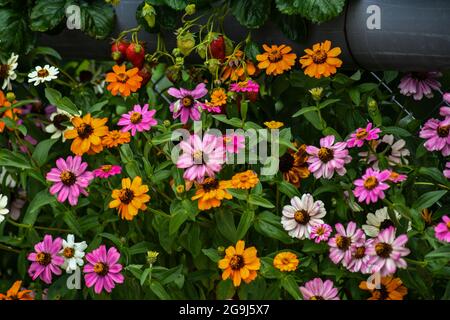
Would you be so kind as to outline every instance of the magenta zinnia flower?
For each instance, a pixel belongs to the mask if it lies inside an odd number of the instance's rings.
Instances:
[[[59,158],[56,162],[56,168],[52,168],[50,172],[46,174],[46,179],[54,183],[49,192],[53,195],[58,193],[57,200],[62,203],[68,199],[71,206],[75,206],[78,202],[80,194],[87,196],[88,194],[86,190],[92,179],[94,178],[92,172],[86,171],[88,165],[86,162],[82,162],[82,158],[79,156],[68,156],[66,160]]]
[[[330,180],[336,171],[341,176],[346,173],[345,164],[350,162],[352,158],[350,157],[346,148],[346,142],[340,142],[334,143],[335,139],[334,135],[330,135],[320,139],[320,148],[313,146],[307,146],[306,151],[310,156],[308,158],[309,168],[308,166],[309,171],[313,173],[315,178],[318,179],[322,177]]]
[[[450,179],[450,162],[447,162],[446,165],[446,169],[444,169],[443,174],[447,179]]]
[[[104,288],[109,294],[115,286],[115,283],[123,283],[125,277],[120,273],[122,269],[122,264],[117,263],[120,257],[120,254],[115,247],[111,247],[107,252],[105,245],[101,245],[100,247],[89,253],[85,256],[88,263],[84,266],[83,271],[85,274],[86,287],[94,287],[95,293],[100,294]]]
[[[436,238],[442,241],[449,242],[450,242],[450,218],[446,215],[442,217],[442,222],[437,225],[434,230],[435,230],[435,234]]]
[[[224,136],[223,139],[225,146],[225,148],[227,152],[236,154],[240,152],[241,150],[245,148],[245,136],[240,134],[232,133],[232,134]]]
[[[196,121],[200,119],[200,113],[201,103],[197,100],[205,96],[208,92],[204,83],[199,83],[193,91],[182,88],[179,89],[173,88],[168,89],[168,94],[178,99],[178,100],[170,104],[170,110],[173,114],[174,119],[180,117],[182,123],[184,124],[188,122],[189,118]]]
[[[396,272],[397,267],[403,269],[407,267],[407,262],[401,257],[409,255],[410,250],[404,246],[408,240],[407,236],[403,234],[396,238],[395,233],[396,229],[393,227],[389,227],[379,232],[378,237],[373,239],[373,241],[367,248],[367,254],[372,256],[370,263],[372,268],[370,272],[380,272],[381,276],[384,276],[392,274]]]
[[[420,137],[427,140],[424,144],[425,148],[429,151],[441,151],[443,156],[450,156],[450,134],[449,136],[450,128],[450,117],[447,117],[443,120],[433,119],[429,119],[422,128],[419,134]]]
[[[400,81],[398,88],[400,89],[400,93],[406,96],[413,96],[414,100],[421,100],[425,96],[428,98],[432,98],[433,96],[432,90],[439,90],[441,85],[437,78],[443,75],[439,72],[415,72],[406,74]]]
[[[319,243],[323,241],[328,241],[329,237],[330,236],[332,231],[332,227],[330,225],[326,224],[320,224],[312,227],[310,234],[310,239],[315,241],[315,243]]]
[[[121,166],[115,165],[103,165],[97,169],[94,170],[93,173],[95,177],[97,177],[105,179],[111,176],[121,174],[122,170]]]
[[[390,181],[394,183],[398,183],[406,180],[407,179],[407,175],[403,174],[400,174],[396,172],[392,171],[390,171],[390,175],[388,179]]]
[[[358,128],[355,133],[352,133],[349,140],[347,142],[347,147],[351,148],[356,147],[362,147],[365,141],[375,140],[379,138],[378,134],[382,131],[378,128],[374,128],[372,129],[373,124],[369,122],[366,127],[367,128]]]
[[[182,141],[179,145],[183,152],[177,161],[177,167],[185,170],[183,177],[188,180],[192,181],[196,180],[201,183],[206,176],[214,177],[216,172],[220,171],[224,162],[224,158],[225,152],[223,146],[223,142],[222,138],[211,134],[205,134],[202,140],[198,135],[195,134],[190,136],[189,141]]]
[[[379,170],[375,170],[371,168],[368,168],[362,178],[354,181],[354,185],[357,187],[353,190],[353,194],[357,197],[359,202],[366,202],[366,204],[372,203],[376,203],[380,199],[384,199],[385,195],[383,191],[389,189],[389,185],[384,182],[384,181],[388,180],[391,174],[390,170],[384,170],[380,172]]]
[[[337,264],[342,261],[343,266],[347,266],[351,260],[354,247],[359,246],[363,244],[365,240],[365,235],[363,231],[357,227],[356,222],[349,222],[346,229],[344,227],[341,223],[337,223],[335,226],[337,234],[327,242],[330,247],[330,252],[329,256],[333,263]]]
[[[58,254],[62,247],[62,239],[58,237],[54,241],[51,235],[45,235],[43,241],[36,244],[34,247],[35,252],[29,254],[27,259],[33,262],[28,270],[28,273],[33,280],[37,279],[39,276],[42,281],[48,284],[52,284],[52,274],[61,275],[62,271],[61,271],[60,267],[64,262],[64,258],[58,255]]]
[[[259,84],[256,82],[250,79],[248,80],[236,83],[231,84],[230,87],[230,91],[237,92],[250,92],[255,93],[259,92]]]
[[[141,105],[136,104],[132,110],[125,114],[123,114],[118,122],[118,125],[124,127],[120,130],[123,132],[131,131],[131,135],[135,137],[136,131],[141,132],[150,130],[151,127],[157,125],[157,121],[153,117],[157,110],[148,110],[148,104],[145,104],[141,109]]]
[[[302,294],[304,300],[340,300],[338,296],[338,290],[334,286],[333,282],[330,280],[326,280],[324,283],[321,278],[316,278],[305,283],[305,285],[299,288]]]

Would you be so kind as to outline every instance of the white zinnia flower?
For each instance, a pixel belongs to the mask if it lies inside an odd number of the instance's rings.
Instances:
[[[36,86],[47,81],[52,81],[53,79],[57,79],[57,75],[59,72],[58,68],[52,66],[46,65],[44,67],[36,66],[34,71],[30,72],[28,75],[28,83],[30,83],[34,82],[35,87]]]
[[[58,109],[55,112],[50,115],[50,119],[51,123],[45,127],[44,131],[48,133],[52,133],[51,139],[57,139],[61,137],[62,137],[62,141],[65,142],[64,132],[74,128],[71,126],[65,126],[61,123],[68,122],[72,121],[71,120],[74,116],[64,110]],[[81,112],[78,114],[81,115]]]
[[[391,219],[388,213],[388,207],[383,208],[375,211],[375,213],[369,213],[367,216],[366,224],[362,226],[362,228],[368,237],[378,237],[379,232],[391,226],[395,227],[395,225]],[[394,213],[397,220],[399,220],[401,217],[400,213],[394,210]],[[408,232],[411,227],[411,222],[408,226]]]
[[[405,158],[410,155],[410,151],[405,147],[406,143],[404,139],[395,140],[393,135],[384,135],[382,139],[373,141],[373,148],[378,152],[382,152],[386,148],[386,144],[389,148],[385,155],[387,157],[388,163],[391,166],[402,164],[408,165],[409,161]],[[372,166],[374,169],[379,170],[379,163],[376,155],[372,154],[368,157],[368,152],[364,151],[359,153],[358,154],[363,162],[373,163]]]
[[[9,210],[6,208],[8,200],[7,196],[0,194],[0,223],[1,223],[5,220],[5,216],[9,213]]]
[[[316,225],[325,223],[322,219],[326,214],[326,210],[322,201],[314,201],[312,195],[308,194],[304,194],[301,199],[297,196],[291,199],[291,205],[287,205],[283,207],[281,223],[290,236],[300,239],[304,239],[309,238],[312,227]]]
[[[63,243],[61,251],[58,253],[64,258],[64,262],[62,266],[69,273],[84,265],[83,257],[85,256],[84,250],[88,247],[85,241],[80,242],[76,243],[75,239],[73,234],[69,234],[67,237],[67,241],[63,239]]]
[[[5,186],[11,188],[15,188],[17,184],[17,183],[14,179],[7,171],[5,168],[6,167],[1,167],[0,180],[0,185],[2,185],[4,183]]]
[[[15,71],[18,65],[18,60],[19,56],[13,53],[12,53],[10,58],[7,60],[6,64],[0,64],[0,81],[3,80],[3,82],[1,88],[3,91],[6,87],[9,90],[13,89],[12,88],[11,84],[11,80],[15,80],[17,76],[16,72]]]

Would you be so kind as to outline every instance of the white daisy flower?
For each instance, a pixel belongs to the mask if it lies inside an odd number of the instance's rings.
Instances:
[[[80,242],[76,243],[75,239],[73,234],[69,234],[66,241],[63,238],[63,243],[61,251],[58,253],[64,258],[64,262],[62,268],[66,269],[66,272],[70,273],[80,267],[84,265],[83,257],[85,256],[84,250],[88,247],[85,241]]]
[[[49,118],[51,122],[51,123],[44,128],[44,131],[52,134],[51,139],[58,139],[62,136],[62,141],[65,142],[64,132],[73,129],[72,125],[67,127],[62,124],[65,122],[70,122],[71,120],[74,116],[64,110],[58,109],[53,113],[51,114]],[[81,112],[78,114],[81,115]]]
[[[10,90],[12,89],[11,82],[11,80],[15,80],[17,76],[16,72],[15,71],[18,65],[18,60],[19,56],[13,53],[12,53],[10,57],[5,64],[0,64],[0,82],[3,81],[1,88],[3,90],[7,89]]]
[[[0,185],[2,184],[7,187],[11,188],[15,188],[17,184],[17,183],[13,177],[9,174],[5,168],[6,167],[1,167],[0,178]]]
[[[1,223],[5,220],[5,216],[9,213],[9,211],[6,207],[8,202],[8,200],[7,196],[0,194],[0,223]]]
[[[308,194],[304,194],[301,199],[298,197],[291,198],[291,205],[287,205],[283,207],[281,223],[290,236],[295,238],[302,239],[309,238],[312,227],[316,225],[325,223],[322,219],[326,214],[326,210],[322,201],[314,201],[312,195]]]
[[[387,158],[389,166],[395,166],[401,164],[407,165],[409,162],[406,157],[410,156],[410,151],[405,147],[406,143],[404,139],[395,140],[393,135],[384,135],[381,140],[372,140],[373,147],[377,152],[381,152],[386,149],[387,145],[389,148],[385,155]],[[358,154],[363,162],[372,163],[372,167],[377,170],[379,170],[379,163],[376,155],[372,154],[368,155],[367,151],[358,153]]]
[[[366,224],[362,226],[362,228],[368,237],[378,237],[379,232],[391,226],[395,227],[395,225],[391,219],[388,213],[388,207],[383,208],[375,211],[375,213],[369,213],[367,216]],[[400,213],[394,210],[395,217],[398,221],[401,217]]]
[[[33,81],[35,86],[36,86],[47,81],[51,81],[55,79],[57,79],[57,75],[59,72],[58,68],[52,66],[46,65],[44,67],[36,66],[34,71],[33,71],[28,74],[28,83],[33,83]]]

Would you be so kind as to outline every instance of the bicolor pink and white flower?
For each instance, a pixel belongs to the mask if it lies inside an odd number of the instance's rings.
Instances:
[[[436,79],[443,75],[439,72],[413,72],[405,75],[400,81],[398,88],[400,89],[400,93],[406,96],[413,96],[414,100],[421,100],[425,96],[428,98],[432,98],[433,94],[432,90],[438,90],[441,86],[440,82]]]
[[[122,167],[118,165],[111,165],[107,164],[109,165],[103,165],[93,171],[94,176],[100,178],[105,179],[115,175],[121,174],[122,170]]]
[[[127,113],[123,114],[118,122],[118,126],[124,127],[120,130],[123,132],[131,131],[131,135],[135,136],[136,132],[142,132],[150,130],[153,126],[157,125],[157,121],[154,117],[156,110],[148,110],[148,104],[145,104],[142,108],[139,104],[135,104],[132,110]]]
[[[347,144],[346,142],[334,142],[336,138],[332,135],[330,135],[320,139],[320,148],[313,146],[307,146],[306,151],[309,155],[308,160],[309,165],[308,169],[313,174],[316,179],[322,178],[331,179],[336,171],[341,177],[346,173],[345,164],[351,162],[351,156],[346,148]]]
[[[367,254],[367,248],[370,246],[373,239],[369,239],[363,243],[357,244],[352,248],[351,257],[346,267],[350,272],[360,272],[364,274],[368,274],[371,273],[371,266],[370,262],[372,257]]]
[[[330,280],[323,281],[319,277],[309,281],[305,283],[305,285],[299,288],[304,300],[340,300],[338,296],[338,290],[334,287],[334,283]]]
[[[225,159],[225,152],[223,144],[223,138],[207,133],[202,138],[198,135],[194,134],[189,137],[188,141],[181,141],[179,145],[183,152],[179,157],[176,164],[178,168],[181,168],[185,170],[183,177],[187,180],[201,182],[206,176],[213,177],[221,170]]]
[[[355,247],[363,245],[365,241],[365,236],[363,231],[357,227],[355,222],[352,221],[348,223],[346,228],[340,223],[335,224],[335,228],[338,233],[327,242],[330,248],[329,256],[333,263],[337,264],[341,262],[344,266],[348,266],[352,258],[352,254]]]
[[[449,243],[450,241],[450,218],[446,215],[445,214],[442,218],[442,222],[439,223],[434,229],[436,238],[442,241]]]
[[[107,251],[105,245],[101,245],[100,247],[85,255],[88,263],[84,266],[83,271],[85,274],[86,287],[94,287],[94,292],[99,294],[104,290],[110,293],[117,283],[123,283],[124,277],[121,273],[122,269],[122,265],[118,262],[120,258],[120,254],[115,247],[111,247]]]
[[[57,200],[62,203],[68,199],[70,205],[75,206],[81,193],[87,197],[88,193],[86,189],[94,177],[91,171],[86,171],[88,165],[86,162],[82,162],[82,158],[79,156],[68,156],[66,159],[60,158],[56,161],[56,168],[52,168],[50,172],[46,174],[46,179],[54,183],[49,191],[53,195],[57,194]]]
[[[429,151],[441,151],[443,156],[450,156],[450,117],[447,117],[443,120],[433,119],[429,119],[422,128],[419,134],[420,137],[427,140],[424,144],[424,147]]]
[[[371,265],[371,273],[378,272],[383,276],[394,274],[398,268],[405,269],[407,264],[403,257],[408,255],[410,251],[405,245],[409,238],[404,234],[397,237],[395,234],[396,230],[393,226],[383,230],[373,240],[367,248],[367,252],[371,257],[370,263]]]
[[[447,162],[446,165],[446,169],[443,170],[443,175],[448,179],[450,179],[450,162]]]
[[[240,134],[234,133],[230,134],[223,137],[223,139],[226,151],[229,153],[237,154],[245,148],[245,136]]]
[[[357,147],[361,147],[363,146],[365,141],[369,141],[378,139],[379,137],[379,133],[381,133],[381,129],[377,128],[372,128],[373,124],[369,122],[365,128],[358,128],[355,132],[351,134],[350,138],[347,142],[347,147],[350,148]]]
[[[194,90],[189,90],[182,88],[179,89],[173,88],[168,89],[168,94],[178,99],[178,100],[170,104],[170,110],[173,114],[173,118],[176,119],[180,116],[181,123],[186,124],[190,118],[191,119],[196,121],[200,120],[202,104],[197,100],[207,95],[208,91],[204,83],[199,83]]]
[[[248,80],[235,83],[232,83],[230,86],[230,91],[235,92],[247,92],[258,93],[259,91],[259,84],[256,82],[250,79],[248,79]]]
[[[52,278],[53,274],[57,275],[61,275],[62,271],[60,267],[64,262],[64,258],[58,255],[61,249],[63,240],[59,237],[54,240],[51,235],[45,235],[43,241],[36,244],[34,247],[35,252],[29,254],[27,259],[32,262],[28,270],[28,273],[33,280],[35,280],[39,277],[43,281],[48,284],[52,284]]]
[[[392,173],[388,170],[379,171],[368,167],[366,171],[362,178],[354,181],[354,185],[357,187],[353,191],[354,196],[357,197],[359,202],[366,202],[366,204],[372,203],[376,203],[380,199],[384,199],[385,196],[384,191],[391,187],[384,181],[388,180]]]
[[[332,232],[332,228],[330,225],[326,224],[320,224],[312,227],[310,234],[310,239],[315,241],[313,242],[318,243],[319,243],[323,241],[328,241],[329,237],[330,236]]]

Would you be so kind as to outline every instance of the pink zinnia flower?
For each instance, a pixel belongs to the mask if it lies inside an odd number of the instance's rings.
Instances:
[[[97,169],[94,170],[93,173],[95,177],[97,177],[105,179],[111,176],[121,174],[122,170],[121,166],[115,165],[103,165]]]
[[[307,146],[306,151],[310,156],[308,158],[309,168],[308,166],[309,171],[313,173],[315,178],[318,179],[322,177],[326,179],[331,179],[335,171],[341,176],[346,173],[345,164],[350,162],[352,158],[350,157],[346,148],[346,142],[340,142],[334,143],[335,139],[334,135],[330,135],[320,139],[320,148],[313,146]]]
[[[304,300],[340,300],[338,296],[338,290],[334,286],[333,282],[330,280],[326,280],[324,283],[321,278],[316,278],[305,283],[305,285],[299,288],[302,294]]]
[[[378,128],[374,128],[372,129],[373,124],[369,122],[366,127],[367,128],[358,128],[355,133],[352,133],[349,140],[347,142],[347,147],[351,148],[356,147],[362,147],[365,141],[375,140],[379,138],[378,134],[382,131]]]
[[[356,187],[353,191],[354,196],[357,197],[359,202],[366,202],[366,204],[372,203],[376,203],[380,199],[384,199],[385,195],[383,191],[389,189],[389,185],[384,182],[384,181],[388,180],[392,173],[388,170],[379,171],[371,168],[367,168],[366,172],[362,177],[362,179],[358,179],[353,182]]]
[[[223,139],[225,146],[225,148],[227,152],[236,154],[240,152],[241,150],[245,148],[245,136],[240,134],[232,133],[232,134],[224,136]]]
[[[450,218],[446,215],[442,217],[442,222],[437,225],[434,230],[435,230],[435,234],[436,238],[442,241],[449,242],[450,242]]]
[[[135,137],[136,131],[141,132],[150,130],[151,127],[157,125],[157,121],[153,117],[157,110],[148,110],[148,104],[145,104],[141,109],[141,105],[136,104],[132,110],[125,114],[123,114],[118,122],[118,125],[124,127],[120,130],[123,132],[131,131],[131,135]]]
[[[420,137],[427,140],[424,144],[425,148],[429,151],[441,151],[443,156],[450,156],[450,134],[449,136],[450,129],[450,117],[448,117],[443,120],[429,119],[422,128],[419,134]]]
[[[344,227],[341,223],[337,223],[335,226],[337,234],[327,242],[330,247],[330,252],[329,256],[333,263],[337,264],[342,261],[343,266],[347,266],[352,258],[352,254],[354,247],[359,246],[363,244],[365,240],[365,235],[363,231],[357,227],[356,222],[349,222],[346,229]]]
[[[443,174],[447,179],[450,179],[450,162],[447,162],[446,165],[446,169],[444,169]]]
[[[78,202],[80,194],[87,196],[88,194],[86,190],[92,179],[94,178],[92,172],[86,171],[88,165],[86,162],[82,162],[82,158],[79,156],[68,156],[66,159],[60,158],[56,161],[56,168],[52,168],[50,172],[46,174],[46,179],[54,183],[49,192],[53,195],[58,193],[57,200],[62,203],[68,199],[71,206],[75,206]]]
[[[369,246],[367,248],[367,254],[372,256],[370,263],[372,268],[370,272],[380,272],[381,276],[384,276],[392,274],[396,272],[397,267],[403,269],[407,267],[407,262],[401,257],[409,255],[410,251],[405,245],[409,238],[405,234],[395,237],[395,233],[396,229],[393,227],[389,227],[389,228],[382,230]]]
[[[440,115],[444,117],[449,117],[450,115],[450,107],[446,106],[442,106],[440,109]],[[446,101],[449,103],[450,103],[450,101]]]
[[[351,258],[346,267],[350,272],[371,273],[371,266],[370,262],[372,257],[367,254],[367,248],[370,246],[373,239],[370,239],[365,242],[355,245],[352,249]]]
[[[425,96],[428,98],[432,98],[433,96],[432,90],[438,90],[441,86],[440,82],[436,79],[443,75],[439,72],[415,72],[406,74],[400,81],[398,88],[400,89],[400,93],[406,96],[413,96],[414,100],[421,100]]]
[[[388,180],[392,182],[397,183],[404,181],[407,179],[407,175],[396,173],[398,172],[390,171],[390,175],[388,179]]]
[[[328,241],[329,237],[330,236],[332,231],[332,227],[327,224],[320,224],[312,227],[310,234],[310,239],[315,241],[315,243],[319,243],[323,241]]]
[[[168,89],[168,94],[178,99],[178,100],[170,104],[170,110],[173,114],[174,119],[180,117],[182,123],[184,124],[188,122],[189,118],[196,121],[200,119],[200,113],[201,103],[197,100],[205,96],[208,92],[204,83],[199,83],[193,91],[182,88],[179,89],[173,88]]]
[[[205,134],[202,140],[198,135],[195,134],[190,136],[189,141],[182,141],[179,145],[183,152],[177,161],[177,167],[185,170],[183,177],[188,180],[202,182],[205,176],[214,177],[216,172],[220,171],[224,162],[224,158],[225,152],[223,146],[223,138],[210,134]]]
[[[105,245],[102,245],[86,255],[86,260],[89,262],[84,266],[83,271],[85,274],[86,287],[94,287],[95,293],[100,294],[104,288],[109,294],[115,286],[115,283],[123,283],[125,277],[120,273],[122,269],[122,264],[117,263],[120,257],[120,254],[115,247],[111,247],[107,252]]]
[[[28,273],[33,280],[37,279],[39,276],[42,281],[48,284],[52,284],[52,274],[61,275],[62,271],[61,271],[60,267],[64,262],[64,258],[58,255],[58,254],[62,247],[62,239],[58,237],[54,241],[51,235],[45,235],[43,241],[36,244],[34,247],[35,252],[29,254],[27,258],[32,263],[28,271]]]
[[[256,82],[250,79],[248,80],[236,83],[231,84],[230,87],[230,91],[237,92],[251,92],[255,93],[259,92],[259,84]]]
[[[212,113],[221,113],[221,108],[220,106],[216,106],[211,103],[212,102],[205,101],[204,103],[200,103],[200,105],[202,109]]]

